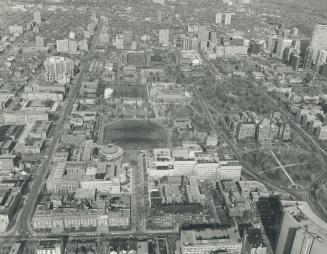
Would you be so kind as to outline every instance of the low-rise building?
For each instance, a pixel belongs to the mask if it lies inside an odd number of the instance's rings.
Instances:
[[[205,153],[197,148],[195,150],[191,149],[179,149],[172,151],[168,149],[156,149],[149,152],[147,157],[148,173],[152,176],[156,177],[169,176],[179,176],[183,175],[188,176],[195,176],[201,179],[228,179],[239,180],[241,175],[242,166],[235,155],[218,155],[210,153]]]
[[[36,210],[33,216],[32,221],[32,227],[36,230],[51,230],[51,232],[62,232],[66,229],[70,229],[74,228],[80,230],[93,228],[99,232],[109,232],[110,228],[121,227],[128,227],[130,224],[130,209],[116,209],[111,211],[107,211],[104,209],[96,208],[98,209],[87,209],[65,208],[61,208],[50,210],[44,207],[39,206]]]
[[[56,239],[49,239],[45,240],[40,240],[36,248],[36,254],[63,254],[64,252],[63,244],[62,240]]]
[[[230,228],[228,227],[220,226],[218,227],[214,228],[193,229],[185,230],[181,230],[180,243],[182,254],[205,254],[223,251],[228,254],[237,254],[241,253],[242,245],[240,237],[237,229]]]
[[[318,127],[315,135],[319,140],[327,140],[327,126],[322,126]]]
[[[5,233],[10,222],[12,220],[21,200],[23,195],[26,191],[27,183],[25,180],[18,180],[2,179],[0,183],[0,233]]]
[[[150,97],[151,101],[158,103],[162,103],[166,104],[171,103],[186,104],[191,103],[192,99],[192,96],[186,89],[179,85],[177,85],[173,83],[152,83],[150,90]]]

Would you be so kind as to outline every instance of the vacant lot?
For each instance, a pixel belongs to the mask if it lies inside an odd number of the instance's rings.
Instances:
[[[127,150],[134,149],[139,149],[139,150],[156,148],[163,147],[167,147],[167,134],[165,129],[155,122],[143,120],[120,120],[107,125],[105,128],[104,137],[104,143],[115,143]]]

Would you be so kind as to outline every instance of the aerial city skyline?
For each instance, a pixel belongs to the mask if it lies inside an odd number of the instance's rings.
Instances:
[[[327,5],[323,0],[31,0],[2,0],[0,7],[0,254],[321,254],[327,254],[327,17],[324,13]]]

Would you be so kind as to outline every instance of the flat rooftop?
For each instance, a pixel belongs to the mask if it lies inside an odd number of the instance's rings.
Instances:
[[[327,223],[322,220],[314,213],[310,207],[307,202],[301,201],[283,201],[285,200],[281,201],[283,207],[283,211],[288,213],[292,215],[295,220],[299,223],[299,225],[305,229],[305,231],[319,236],[321,240],[320,240],[323,244],[327,246]]]

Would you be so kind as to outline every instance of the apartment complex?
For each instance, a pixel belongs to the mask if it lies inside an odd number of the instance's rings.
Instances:
[[[48,81],[54,81],[60,83],[69,83],[71,78],[74,76],[74,63],[72,60],[64,58],[64,57],[53,56],[48,58],[44,61],[45,73],[45,79]]]

